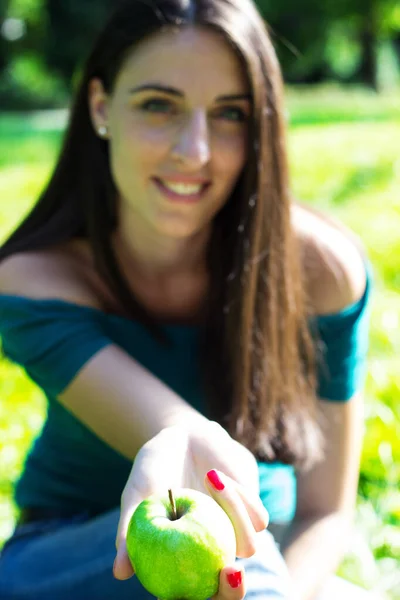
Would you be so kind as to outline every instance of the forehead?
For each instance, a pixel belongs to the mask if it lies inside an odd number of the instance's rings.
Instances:
[[[118,75],[116,85],[120,87],[139,85],[147,81],[167,84],[188,91],[205,91],[211,88],[215,90],[215,95],[231,93],[246,93],[248,86],[243,67],[238,57],[225,39],[218,33],[208,29],[196,27],[189,27],[177,30],[168,30],[157,32],[141,42],[133,48],[124,63]]]

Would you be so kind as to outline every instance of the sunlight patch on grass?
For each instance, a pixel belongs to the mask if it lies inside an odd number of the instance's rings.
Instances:
[[[50,168],[48,163],[42,163],[38,164],[26,164],[14,165],[1,168],[0,187],[1,208],[0,213],[0,239],[4,240],[7,235],[13,230],[31,208],[35,199],[38,197],[46,181],[50,175]]]

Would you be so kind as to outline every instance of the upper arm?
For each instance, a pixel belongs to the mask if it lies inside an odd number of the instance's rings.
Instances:
[[[361,363],[356,365],[350,370],[347,361],[343,362],[343,381],[335,382],[333,388],[333,396],[341,389],[345,391],[342,396],[319,398],[317,404],[318,422],[322,430],[324,446],[324,452],[323,459],[312,467],[308,472],[299,472],[297,478],[297,507],[296,514],[305,516],[326,514],[338,511],[344,513],[350,514],[354,507],[356,497],[359,471],[360,457],[364,427],[362,380],[360,375],[365,369],[359,365],[366,360],[361,349],[360,359]],[[328,381],[324,387],[328,393],[332,388],[332,384]],[[335,377],[340,376],[340,368],[339,373],[335,373]],[[351,390],[352,397],[346,393]],[[340,358],[337,363],[342,364]]]
[[[78,304],[98,308],[96,296],[80,278],[78,269],[67,263],[45,255],[31,253],[12,256],[0,265],[0,293],[32,299],[60,299],[72,304],[63,310],[40,306],[26,308],[27,314],[19,315],[15,324],[8,319],[4,321],[5,340],[9,356],[24,367],[33,380],[47,393],[54,397],[80,421],[106,443],[131,460],[143,444],[169,424],[203,417],[167,385],[144,367],[111,339],[104,329],[104,323],[97,311],[82,312]]]
[[[70,384],[59,396],[59,401],[81,421],[104,441],[129,459],[133,459],[141,446],[168,425],[176,424],[181,421],[187,423],[193,419],[197,421],[205,419],[199,413],[162,381],[118,346],[110,345],[103,349],[87,363]]]
[[[348,513],[352,512],[355,502],[357,490],[361,447],[364,429],[362,392],[357,392],[353,398],[346,402],[319,401],[319,412],[325,443],[325,455],[323,460],[307,472],[299,472],[297,478],[297,504],[296,515],[303,517],[340,511]]]
[[[355,243],[352,234],[347,235],[344,225],[339,229],[321,217],[297,207],[295,222],[295,228],[300,242],[303,276],[308,297],[314,314],[323,315],[335,313],[358,301],[364,293],[366,282],[366,263],[360,245]]]
[[[350,511],[354,506],[357,490],[360,456],[364,423],[363,418],[363,395],[361,390],[357,390],[352,398],[335,401],[320,399],[318,403],[318,410],[325,443],[325,458],[306,473],[298,472],[297,483],[297,515],[307,516],[338,511]],[[365,260],[359,247],[342,228],[338,229],[314,215],[306,215],[301,231],[303,253],[303,265],[309,298],[315,314],[323,316],[337,313],[359,301],[365,292],[367,278]]]

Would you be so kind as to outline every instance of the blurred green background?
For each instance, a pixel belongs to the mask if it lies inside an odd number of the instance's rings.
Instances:
[[[290,155],[293,188],[298,197],[323,209],[341,219],[360,236],[368,252],[374,271],[374,290],[368,375],[366,386],[365,435],[360,476],[355,535],[338,573],[357,584],[380,592],[392,600],[400,599],[400,218],[400,3],[396,0],[283,0],[273,3],[268,0],[259,0],[258,5],[269,22],[286,81]],[[17,224],[36,199],[54,166],[68,112],[68,107],[82,60],[113,2],[109,0],[72,0],[61,2],[46,0],[0,0],[0,236],[2,241]],[[33,438],[40,431],[45,413],[44,399],[40,391],[18,367],[2,359],[0,363],[0,544],[11,532],[16,513],[12,498],[12,489]]]
[[[361,83],[376,90],[393,89],[399,81],[400,41],[400,0],[278,0],[255,0],[260,10],[268,22],[287,83],[317,84],[329,80],[344,83]],[[53,0],[0,0],[0,105],[8,110],[57,107],[64,106],[79,69],[80,61],[89,51],[92,41],[107,15],[118,0],[68,0],[57,2]]]

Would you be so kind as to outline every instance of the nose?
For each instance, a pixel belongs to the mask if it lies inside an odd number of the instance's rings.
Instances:
[[[199,109],[192,112],[179,130],[172,151],[173,157],[183,163],[188,167],[192,169],[197,169],[207,164],[210,159],[210,150],[209,135],[207,117],[204,110]]]

